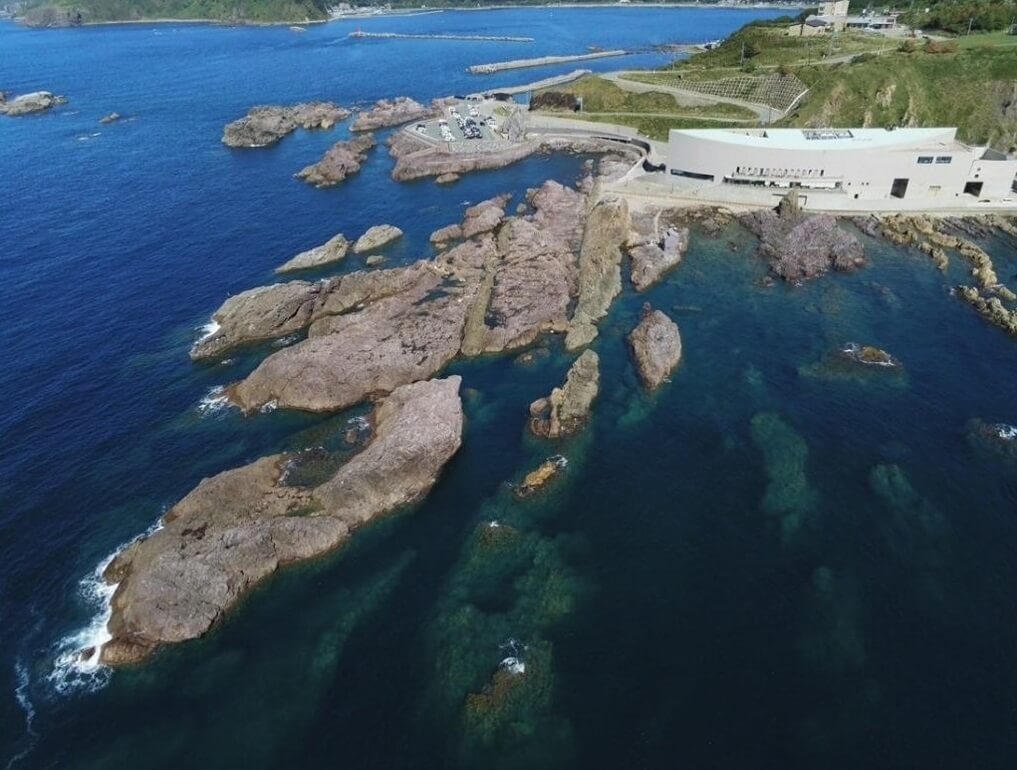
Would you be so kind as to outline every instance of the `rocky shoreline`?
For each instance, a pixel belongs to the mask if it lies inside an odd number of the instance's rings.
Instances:
[[[332,102],[312,102],[286,106],[263,105],[251,108],[247,115],[226,125],[222,137],[222,143],[230,147],[239,148],[260,148],[272,145],[299,128],[307,130],[317,129],[326,130],[330,129],[337,123],[349,117],[350,111]]]
[[[357,173],[366,159],[368,151],[374,147],[376,143],[373,134],[367,133],[350,140],[337,142],[325,154],[319,161],[306,167],[294,176],[318,188],[335,186],[351,175]]]
[[[373,436],[365,448],[319,482],[302,484],[291,480],[306,461],[315,459],[314,452],[273,455],[204,480],[163,516],[161,529],[129,546],[113,559],[103,577],[116,587],[108,629],[112,636],[99,653],[104,664],[119,665],[138,663],[162,645],[198,638],[211,628],[250,588],[282,566],[322,554],[345,542],[357,528],[384,514],[421,498],[434,484],[444,465],[460,449],[464,416],[459,393],[461,378],[457,377],[413,383],[395,389],[376,406],[371,417]]]
[[[48,91],[41,91],[22,94],[11,98],[4,92],[0,90],[0,113],[11,117],[15,117],[33,114],[49,110],[56,106],[68,103],[66,97],[56,95]]]

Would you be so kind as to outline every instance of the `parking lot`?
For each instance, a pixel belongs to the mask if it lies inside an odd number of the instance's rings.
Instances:
[[[440,119],[414,124],[412,130],[434,141],[453,143],[466,143],[496,139],[500,138],[494,129],[497,125],[497,120],[482,113],[477,102],[471,101],[462,101],[446,108]]]

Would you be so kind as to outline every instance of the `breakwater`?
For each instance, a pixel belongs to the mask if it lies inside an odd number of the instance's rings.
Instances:
[[[610,50],[608,51],[600,51],[586,54],[570,55],[547,56],[528,59],[522,59],[469,66],[466,70],[471,74],[488,74],[508,70],[549,65],[568,62],[589,60],[610,57],[623,56],[629,53],[624,50]]]
[[[518,36],[503,36],[440,34],[421,34],[378,32],[366,32],[358,30],[348,34],[350,38],[391,39],[405,39],[451,41],[512,42],[525,43],[534,42],[534,37]]]
[[[592,73],[590,69],[578,69],[566,74],[547,78],[541,80],[517,86],[496,88],[489,91],[479,92],[470,95],[472,96],[481,96],[492,91],[505,94],[513,95],[555,86],[571,82]]]

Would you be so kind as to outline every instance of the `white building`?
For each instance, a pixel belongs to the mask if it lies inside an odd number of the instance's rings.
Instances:
[[[927,210],[963,208],[980,205],[1017,207],[1017,161],[986,147],[969,146],[957,140],[955,128],[910,128],[888,129],[863,128],[859,129],[834,129],[670,130],[666,169],[673,190],[721,202],[767,203],[791,187],[799,188],[809,207],[830,210]]]

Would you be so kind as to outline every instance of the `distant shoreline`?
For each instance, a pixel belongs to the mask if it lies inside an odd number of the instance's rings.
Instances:
[[[805,6],[799,5],[787,5],[780,3],[762,3],[750,5],[733,5],[722,3],[668,2],[644,3],[602,2],[575,2],[577,3],[503,4],[481,7],[408,8],[370,11],[340,15],[324,19],[263,21],[247,20],[234,21],[210,18],[155,18],[89,21],[76,24],[34,26],[15,16],[4,19],[32,29],[63,29],[82,27],[179,24],[236,27],[310,26],[345,21],[425,15],[449,12],[476,12],[525,9],[591,9],[602,8],[635,9],[698,8],[720,10],[770,10],[785,9],[791,11]]]

